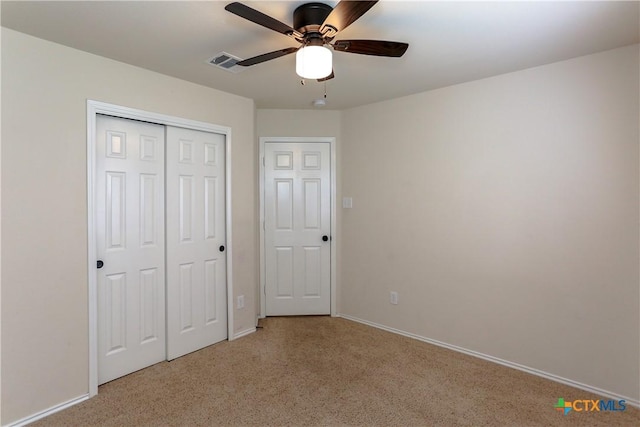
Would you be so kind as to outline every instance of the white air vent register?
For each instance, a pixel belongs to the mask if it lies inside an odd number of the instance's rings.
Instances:
[[[207,62],[211,65],[233,73],[238,73],[247,68],[236,64],[243,59],[225,52],[221,52],[208,60]]]

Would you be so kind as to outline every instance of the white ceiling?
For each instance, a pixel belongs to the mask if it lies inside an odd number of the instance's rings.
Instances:
[[[549,63],[640,42],[639,3],[635,1],[541,2],[451,2],[382,0],[357,21],[338,35],[337,39],[380,39],[407,42],[411,45],[403,58],[386,58],[334,52],[335,78],[327,83],[327,108],[342,109]],[[214,88],[254,99],[258,108],[311,108],[312,100],[323,97],[324,83],[308,82],[304,87],[295,73],[295,54],[250,67],[237,75],[212,67],[205,62],[215,54],[224,50],[243,59],[274,50],[296,45],[295,41],[224,11],[226,1],[136,1],[73,1],[69,2],[1,1],[2,26],[82,50]],[[246,1],[247,5],[292,26],[292,11],[306,1]],[[326,1],[334,6],[337,1]]]

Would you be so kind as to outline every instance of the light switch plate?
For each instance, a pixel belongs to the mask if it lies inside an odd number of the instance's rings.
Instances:
[[[398,293],[394,291],[391,291],[390,294],[390,303],[394,305],[397,305],[398,303]]]

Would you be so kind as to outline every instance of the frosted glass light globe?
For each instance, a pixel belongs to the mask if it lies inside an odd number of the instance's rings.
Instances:
[[[320,79],[329,76],[332,72],[332,54],[331,50],[323,46],[307,46],[298,50],[296,54],[296,73],[301,77],[305,79]]]

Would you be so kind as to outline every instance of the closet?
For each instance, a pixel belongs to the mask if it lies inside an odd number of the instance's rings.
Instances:
[[[225,135],[221,134],[120,118],[97,114],[96,119],[96,139],[95,198],[98,318],[98,383],[101,384],[161,361],[176,358],[227,338],[226,253]]]

